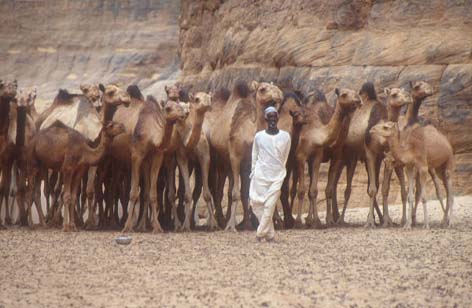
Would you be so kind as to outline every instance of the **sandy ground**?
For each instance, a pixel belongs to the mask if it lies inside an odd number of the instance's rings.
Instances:
[[[457,197],[455,212],[455,227],[451,229],[439,228],[441,211],[436,202],[429,202],[431,230],[422,229],[422,208],[419,213],[420,225],[409,232],[400,228],[363,229],[362,225],[366,217],[366,209],[353,209],[348,211],[347,219],[353,226],[316,230],[294,230],[278,232],[276,243],[257,243],[254,232],[235,233],[219,232],[170,233],[162,234],[134,234],[130,246],[119,246],[113,242],[118,232],[90,232],[66,233],[56,230],[31,230],[13,227],[0,232],[0,307],[128,307],[161,306],[167,307],[196,306],[218,307],[245,306],[281,307],[286,306],[413,307],[466,307],[472,305],[472,197]],[[400,220],[400,208],[396,206],[391,209],[395,221]]]

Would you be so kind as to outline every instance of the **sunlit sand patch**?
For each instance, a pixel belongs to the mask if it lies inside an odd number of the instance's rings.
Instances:
[[[56,53],[57,51],[58,50],[52,47],[42,48],[44,47],[38,47],[37,50],[38,52],[49,53]]]
[[[69,80],[76,80],[78,76],[77,75],[72,73],[73,74],[69,74],[66,78]]]
[[[119,73],[118,76],[125,77],[136,77],[137,75],[133,73]]]
[[[140,50],[133,48],[117,48],[116,47],[115,52],[124,53],[134,52],[138,52]]]
[[[14,49],[10,49],[9,51],[8,49],[8,54],[19,54],[23,52],[20,50]]]

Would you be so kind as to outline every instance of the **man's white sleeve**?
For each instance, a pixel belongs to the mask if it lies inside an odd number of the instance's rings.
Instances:
[[[254,173],[256,162],[258,155],[258,147],[257,142],[255,137],[253,142],[252,149],[252,153],[251,168],[250,179],[252,179],[254,175]]]

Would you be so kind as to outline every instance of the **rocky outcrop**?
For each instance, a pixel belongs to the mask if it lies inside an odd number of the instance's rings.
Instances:
[[[124,84],[137,83],[148,92],[158,96],[165,80],[176,80],[179,72],[179,60],[177,55],[179,27],[180,2],[171,0],[141,0],[133,1],[111,0],[88,0],[74,1],[52,0],[30,0],[26,1],[6,0],[0,2],[0,15],[2,22],[0,29],[0,64],[2,68],[0,79],[17,78],[22,86],[38,86],[39,105],[49,102],[61,87],[79,92],[79,84],[83,82],[120,82]]]
[[[458,191],[472,193],[472,187],[467,183],[472,173],[472,70],[472,2],[459,0],[405,1],[340,0],[326,1],[281,0],[263,1],[242,0],[216,1],[196,1],[184,0],[182,4],[180,24],[180,52],[183,72],[182,80],[202,88],[228,86],[238,79],[271,80],[306,91],[318,86],[331,96],[335,87],[348,87],[358,89],[365,80],[372,80],[380,93],[384,86],[407,86],[410,80],[425,79],[435,87],[435,95],[426,100],[420,114],[448,135],[453,144],[457,159],[457,177]]]

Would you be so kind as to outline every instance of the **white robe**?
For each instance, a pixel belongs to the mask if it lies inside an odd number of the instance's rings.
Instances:
[[[289,154],[291,141],[290,136],[287,132],[280,130],[277,135],[270,135],[264,130],[256,133],[253,144],[252,153],[252,160],[250,192],[250,199],[255,202],[264,203],[269,197],[272,194],[280,189],[286,174],[286,162]]]
[[[280,190],[286,175],[286,163],[289,154],[291,141],[290,136],[287,132],[280,130],[277,135],[270,135],[264,130],[256,133],[252,150],[252,163],[250,189],[249,195],[252,208],[259,221],[257,236],[262,237],[273,238],[274,232],[272,217],[278,199],[280,195]]]

